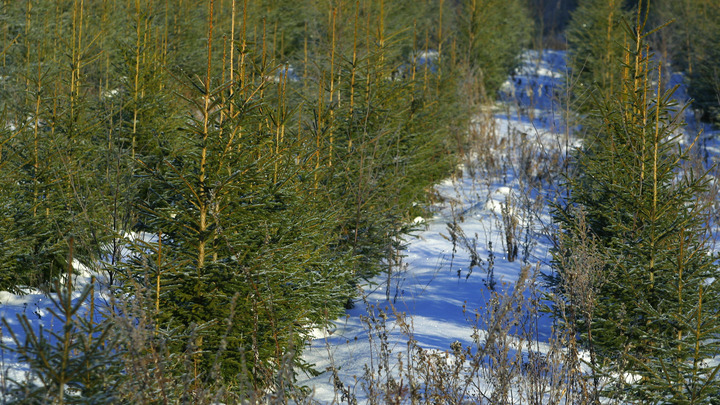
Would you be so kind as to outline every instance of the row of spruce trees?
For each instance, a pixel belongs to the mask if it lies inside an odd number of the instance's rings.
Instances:
[[[313,371],[298,356],[309,331],[334,319],[353,301],[357,280],[377,274],[396,252],[411,217],[421,214],[432,184],[454,171],[473,103],[494,96],[528,37],[531,25],[520,0],[407,1],[395,0],[206,0],[4,0],[0,8],[0,289],[23,294],[31,286],[57,295],[55,311],[63,332],[38,331],[24,315],[18,319],[24,330],[16,337],[16,353],[29,364],[31,376],[6,397],[29,403],[179,402],[238,401],[271,388],[278,393],[292,384],[292,370]],[[94,310],[95,285],[73,296],[72,276],[87,267],[112,293],[109,308]],[[83,301],[90,301],[90,315],[83,315]]]
[[[708,221],[711,201],[706,197],[712,180],[705,170],[690,164],[698,138],[691,136],[688,143],[683,127],[684,108],[673,99],[676,88],[663,88],[672,58],[672,66],[685,71],[691,95],[698,97],[692,104],[699,114],[717,116],[717,76],[707,75],[707,69],[717,69],[717,58],[712,63],[720,28],[716,15],[720,8],[702,1],[638,3],[633,10],[625,1],[581,1],[568,28],[570,59],[576,88],[573,103],[582,115],[583,145],[572,155],[573,172],[566,180],[566,200],[555,207],[554,218],[560,229],[558,249],[554,253],[555,271],[549,279],[552,292],[563,300],[553,308],[556,317],[580,336],[583,348],[588,352],[589,379],[583,385],[588,403],[715,404],[720,393],[719,367],[715,360],[720,351],[718,332],[720,325],[720,270],[708,240],[712,223]],[[679,20],[658,31],[647,29],[653,22],[667,17],[670,12]],[[579,263],[577,257],[593,256],[597,263]],[[715,90],[706,88],[714,80]]]
[[[699,119],[718,124],[720,120],[720,40],[720,8],[715,0],[686,0],[682,1],[654,0],[648,12],[647,23],[652,27],[665,27],[646,40],[654,52],[654,61],[663,64],[666,73],[662,83],[667,84],[673,72],[678,72],[683,75],[688,94],[693,100],[692,107]],[[643,4],[637,0],[585,0],[579,2],[567,27],[566,36],[570,55],[569,62],[575,76],[573,80],[576,109],[582,110],[591,100],[591,93],[599,87],[607,95],[618,90],[622,79],[621,69],[617,69],[614,62],[624,56],[623,45],[629,40],[622,22],[634,20],[634,10]]]

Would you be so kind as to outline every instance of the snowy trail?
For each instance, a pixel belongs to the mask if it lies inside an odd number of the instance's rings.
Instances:
[[[408,337],[391,312],[405,313],[412,323],[412,336],[423,349],[449,351],[451,343],[458,341],[467,347],[473,344],[473,323],[467,319],[475,311],[482,311],[491,294],[487,286],[487,271],[492,251],[494,258],[494,276],[500,290],[511,290],[524,264],[522,258],[509,262],[504,251],[501,209],[507,198],[517,192],[517,184],[509,186],[468,184],[473,180],[465,178],[459,182],[446,182],[439,187],[441,194],[461,203],[459,208],[443,207],[434,217],[427,220],[427,228],[410,238],[403,262],[407,266],[392,276],[389,302],[386,295],[387,278],[379,277],[373,280],[377,285],[365,290],[367,303],[377,308],[382,308],[394,318],[389,322],[390,340],[395,347],[394,352],[406,350]],[[345,318],[337,321],[338,328],[334,333],[315,340],[304,354],[305,359],[322,371],[335,363],[342,381],[351,385],[364,374],[363,366],[370,363],[373,348],[368,338],[367,328],[359,318],[367,315],[368,309],[361,301]],[[471,256],[463,246],[454,247],[448,232],[448,223],[453,222],[453,211],[462,210],[463,222],[459,224],[466,236],[477,243],[477,251],[483,267],[470,270]],[[529,246],[528,264],[548,263],[548,246],[539,224],[530,224],[534,246]],[[322,403],[330,403],[336,398],[332,386],[332,373],[326,372],[320,376],[300,382],[315,389],[314,398]],[[541,327],[541,338],[549,337],[549,324]],[[466,186],[476,191],[468,195],[462,194]],[[362,393],[356,390],[355,394],[361,399]]]
[[[414,339],[419,347],[429,351],[450,352],[453,342],[459,342],[465,347],[474,345],[474,313],[483,311],[492,295],[489,287],[488,267],[493,267],[496,290],[511,292],[524,264],[548,272],[550,244],[543,228],[550,220],[544,193],[528,184],[528,180],[543,175],[541,167],[522,168],[523,161],[550,153],[562,153],[566,141],[559,125],[559,120],[548,111],[555,103],[553,89],[563,83],[562,53],[546,52],[541,61],[536,60],[537,54],[530,51],[524,59],[526,63],[517,71],[512,84],[508,80],[506,87],[514,86],[506,101],[512,99],[525,108],[539,108],[531,121],[515,107],[496,112],[493,118],[494,134],[493,150],[486,150],[497,158],[495,171],[480,167],[464,167],[462,178],[446,180],[435,188],[446,201],[434,207],[434,217],[426,219],[426,228],[409,237],[402,268],[392,275],[388,301],[387,275],[376,277],[365,288],[365,303],[361,302],[342,319],[336,321],[337,329],[331,334],[318,331],[317,337],[305,351],[304,358],[322,372],[319,376],[299,381],[313,390],[315,400],[321,403],[339,402],[341,398],[336,392],[332,369],[359,402],[366,398],[361,384],[365,368],[377,360],[377,330],[369,331],[374,324],[362,321],[373,311],[381,310],[386,313],[389,350],[393,353],[407,352],[409,338]],[[519,249],[517,260],[509,261],[507,257],[503,217],[516,218]],[[473,258],[461,241],[454,245],[447,224],[457,223],[480,260],[480,265],[470,269]],[[541,315],[537,333],[540,343],[550,337],[550,318]],[[539,206],[540,214],[534,215]]]

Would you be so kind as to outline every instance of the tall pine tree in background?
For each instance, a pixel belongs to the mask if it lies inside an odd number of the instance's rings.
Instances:
[[[98,220],[105,205],[103,198],[91,198],[98,186],[96,177],[88,174],[98,168],[97,147],[104,144],[97,131],[101,124],[101,115],[96,113],[97,104],[91,100],[96,92],[93,79],[97,77],[98,44],[90,39],[100,31],[98,16],[89,14],[79,3],[41,4],[6,2],[3,24],[6,34],[15,33],[15,41],[5,40],[2,58],[2,107],[6,121],[1,126],[7,131],[0,157],[3,207],[0,240],[5,247],[0,264],[1,279],[12,280],[13,284],[3,283],[0,287],[17,291],[22,286],[38,286],[46,290],[52,289],[53,281],[65,268],[69,250],[67,239],[75,239],[75,258],[84,264],[95,263],[101,258],[97,247],[107,236]],[[74,18],[73,23],[65,24],[63,18]]]
[[[693,99],[693,108],[699,112],[700,118],[720,125],[720,8],[716,2],[704,0],[695,5],[695,12],[700,25],[694,26],[699,44],[691,48],[695,54],[695,62],[691,70],[689,65],[687,72],[689,81],[688,92]]]
[[[584,317],[583,343],[599,355],[594,372],[601,373],[612,363],[612,371],[619,372],[614,391],[605,395],[641,403],[691,404],[704,403],[718,394],[717,367],[708,363],[720,350],[716,335],[720,324],[717,279],[719,272],[707,245],[704,217],[707,208],[701,197],[707,188],[709,177],[684,167],[690,149],[680,150],[678,141],[684,136],[679,116],[671,113],[675,105],[672,96],[674,89],[666,92],[652,84],[652,72],[663,73],[651,61],[652,56],[645,44],[645,12],[637,14],[636,29],[625,29],[630,40],[623,60],[613,62],[614,74],[622,77],[621,86],[612,92],[600,88],[594,95],[588,134],[582,148],[575,152],[576,175],[567,180],[569,194],[566,206],[557,208],[553,217],[565,233],[578,233],[577,209],[584,210],[588,236],[596,240],[602,248],[605,264],[592,318]],[[569,298],[563,287],[563,280],[574,276],[559,265],[550,283],[555,293]]]
[[[519,51],[529,43],[532,27],[529,12],[524,2],[516,0],[505,1],[501,0],[462,0],[456,9],[458,32],[457,51],[466,71],[467,91],[479,92],[483,98],[479,101],[494,100],[500,87],[516,64]]]
[[[676,72],[683,72],[689,95],[693,99],[692,108],[697,114],[697,118],[716,123],[720,123],[720,61],[720,8],[716,2],[711,0],[687,0],[681,1],[661,0],[655,3],[651,15],[658,24],[668,21],[674,21],[666,29],[662,30],[654,42],[662,57]]]
[[[591,94],[599,89],[606,96],[618,90],[618,86],[620,82],[620,72],[613,67],[617,59],[621,57],[623,40],[622,20],[628,16],[624,9],[625,0],[581,0],[577,9],[572,12],[566,34],[569,50],[568,64],[572,70],[571,90],[574,98],[575,110],[581,112],[587,112],[587,105],[592,103]]]

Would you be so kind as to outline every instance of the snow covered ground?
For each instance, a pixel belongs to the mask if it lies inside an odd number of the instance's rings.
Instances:
[[[54,314],[62,314],[58,307],[60,303],[55,296],[49,297],[40,291],[28,288],[24,290],[22,296],[5,291],[0,291],[0,318],[4,321],[0,326],[0,338],[3,344],[11,347],[15,347],[14,335],[20,342],[24,342],[27,334],[20,321],[19,317],[26,317],[33,333],[37,336],[47,332],[61,334],[64,326]],[[96,308],[103,308],[107,306],[109,299],[102,282],[97,280],[96,274],[75,260],[72,267],[78,272],[72,277],[74,288],[71,295],[72,306],[79,305],[78,315],[82,319],[88,314],[88,301],[93,299]],[[17,354],[0,348],[0,400],[4,399],[3,393],[12,381],[21,381],[25,379],[28,369],[27,364],[20,361]],[[83,298],[83,290],[91,284],[95,279],[95,287],[92,291],[92,297]],[[102,317],[101,312],[96,312],[93,319],[98,322]]]
[[[435,188],[444,201],[433,208],[434,216],[425,219],[424,228],[408,237],[402,265],[391,277],[379,276],[364,286],[364,298],[345,317],[336,321],[336,330],[318,332],[317,337],[305,351],[303,358],[325,372],[317,376],[299,381],[314,391],[314,399],[322,403],[339,403],[342,399],[337,389],[336,376],[361,403],[368,394],[363,388],[368,368],[378,367],[379,350],[389,350],[394,355],[393,373],[401,373],[397,355],[408,352],[408,342],[431,353],[452,353],[458,341],[464,348],[475,345],[479,326],[474,314],[484,312],[493,296],[493,283],[496,293],[511,294],[523,267],[529,266],[532,271],[548,272],[550,241],[547,227],[551,223],[547,201],[553,198],[552,192],[538,187],[552,188],[557,174],[549,172],[562,160],[569,141],[558,117],[551,115],[564,81],[564,53],[551,51],[540,54],[531,50],[524,55],[523,64],[503,87],[504,104],[495,110],[489,124],[481,119],[476,125],[484,125],[486,151],[478,151],[477,161],[463,166],[462,177],[444,181]],[[386,313],[387,349],[377,344],[384,331],[376,329],[368,320],[369,314]],[[538,343],[542,346],[551,337],[551,320],[539,313],[536,334]],[[512,262],[508,256],[507,232],[511,233],[517,245],[517,256]],[[528,113],[529,109],[535,113],[532,120]]]

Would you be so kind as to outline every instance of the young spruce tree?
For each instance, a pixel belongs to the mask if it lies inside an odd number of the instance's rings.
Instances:
[[[127,267],[128,273],[156,295],[152,310],[160,333],[180,332],[168,348],[174,353],[191,353],[194,378],[204,384],[220,379],[241,392],[248,381],[259,391],[272,382],[276,372],[286,366],[287,357],[299,368],[307,367],[297,355],[311,329],[339,316],[350,294],[348,254],[331,250],[329,238],[335,226],[336,211],[325,203],[327,198],[322,189],[313,190],[315,165],[308,164],[314,154],[308,150],[309,139],[306,132],[293,130],[291,124],[298,119],[286,103],[290,84],[287,78],[271,79],[277,68],[259,60],[241,65],[241,77],[236,81],[224,82],[213,73],[214,4],[210,1],[207,15],[207,63],[203,77],[185,78],[184,96],[189,113],[182,127],[160,135],[163,158],[160,163],[155,156],[143,157],[141,174],[145,177],[147,199],[139,204],[142,230],[156,235],[151,243],[138,244],[134,260]],[[187,373],[187,365],[179,365],[178,373]]]
[[[583,231],[577,227],[576,213],[579,208],[585,212],[589,235],[600,243],[605,264],[592,318],[586,316],[583,337],[585,345],[598,355],[595,371],[600,372],[600,364],[612,364],[620,372],[613,390],[605,395],[639,403],[688,404],[705,403],[718,394],[717,368],[708,362],[720,349],[716,336],[720,323],[718,316],[718,271],[705,240],[704,205],[701,197],[710,179],[682,166],[691,148],[680,149],[679,141],[684,135],[680,115],[673,113],[673,89],[664,91],[652,85],[652,73],[662,74],[661,68],[653,66],[648,49],[645,44],[644,15],[638,12],[636,29],[626,28],[628,38],[632,38],[623,61],[612,64],[622,77],[621,86],[606,97],[602,89],[594,93],[590,130],[582,148],[575,152],[576,175],[567,180],[569,195],[565,206],[555,209],[554,218],[564,232],[572,234]],[[572,300],[561,287],[563,278],[572,277],[560,264],[550,281],[555,293]]]

